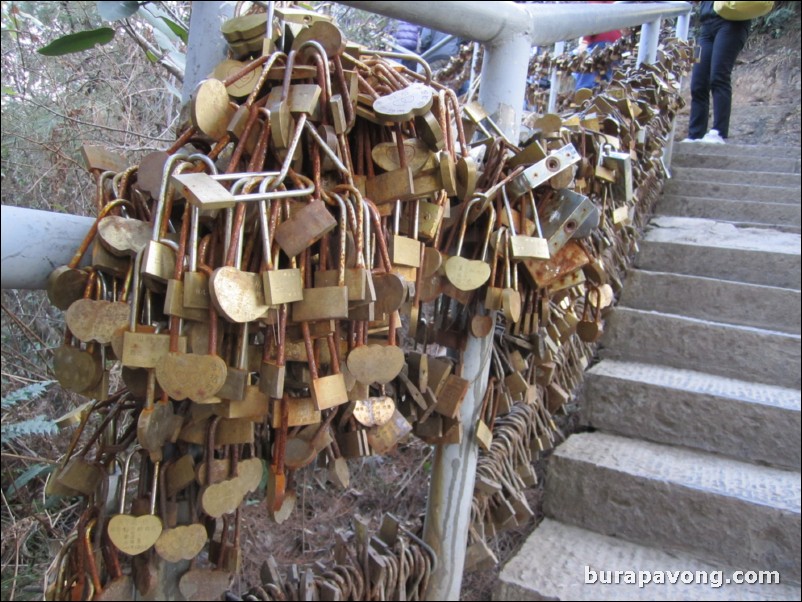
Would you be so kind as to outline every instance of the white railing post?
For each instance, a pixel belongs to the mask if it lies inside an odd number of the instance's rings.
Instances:
[[[638,66],[644,63],[653,64],[656,60],[659,37],[662,20],[659,18],[652,21],[645,23],[641,26],[641,30],[639,47],[637,61]]]
[[[676,32],[676,36],[679,40],[686,41],[688,40],[689,31],[690,23],[690,12],[682,14],[677,17]]]
[[[548,107],[548,113],[555,113],[556,111],[560,77],[556,67],[552,67],[550,75],[550,83]],[[554,56],[556,57],[562,55],[565,50],[565,41],[560,41],[555,43],[554,48]]]
[[[1,209],[1,223],[2,267],[0,274],[3,289],[45,289],[49,275],[55,267],[68,264],[94,222],[95,218],[3,205]],[[89,252],[81,265],[87,265]]]
[[[227,43],[220,32],[220,27],[225,20],[233,16],[233,7],[230,3],[219,1],[209,1],[207,2],[192,2],[187,53],[182,95],[182,105],[188,103],[192,93],[199,82],[206,78],[213,70],[216,65],[226,58],[228,49]]]
[[[673,153],[676,136],[676,118],[672,123],[671,131],[663,152],[663,159],[664,165],[670,178],[670,170],[673,160]],[[688,40],[691,13],[689,11],[678,16],[675,28],[675,34],[678,39],[684,41]],[[682,86],[683,78],[679,78],[679,85]]]

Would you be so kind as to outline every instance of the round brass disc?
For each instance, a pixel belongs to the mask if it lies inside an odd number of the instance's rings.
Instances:
[[[216,79],[206,79],[201,82],[196,89],[190,104],[192,123],[199,131],[215,140],[222,138],[226,133],[228,124],[233,116],[234,110],[229,104],[229,97],[226,88],[222,82]]]

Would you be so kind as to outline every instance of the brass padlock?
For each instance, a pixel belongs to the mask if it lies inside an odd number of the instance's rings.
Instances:
[[[141,448],[137,447],[129,453],[125,460],[120,492],[120,505],[117,513],[109,519],[108,528],[108,536],[112,543],[121,551],[129,555],[137,555],[150,549],[158,539],[162,532],[163,526],[161,519],[155,513],[158,480],[160,463],[156,461],[153,466],[153,475],[150,486],[149,513],[139,516],[132,516],[125,511],[125,504],[126,492],[130,471],[130,462],[134,455],[142,452]]]
[[[303,284],[300,271],[294,264],[294,256],[292,260],[293,264],[290,268],[279,269],[279,252],[277,248],[274,256],[270,250],[271,239],[268,222],[268,206],[266,201],[261,201],[259,205],[259,213],[262,236],[263,258],[266,265],[266,270],[262,272],[262,280],[265,303],[272,306],[295,302],[303,299]]]
[[[323,201],[315,200],[305,205],[277,227],[275,235],[275,239],[283,251],[290,257],[295,257],[337,226],[337,222],[327,209]]]
[[[310,390],[315,408],[319,411],[331,408],[349,401],[344,378],[339,367],[339,352],[336,348],[333,335],[329,335],[327,339],[331,355],[331,364],[332,374],[324,377],[319,377],[317,364],[315,360],[311,337],[307,323],[303,322],[301,326],[307,351],[309,369],[311,379]]]
[[[502,188],[502,194],[509,224],[509,236],[511,259],[516,260],[531,259],[549,259],[550,255],[548,241],[542,237],[539,220],[534,202],[534,197],[529,190],[529,194],[532,200],[532,205],[534,213],[534,217],[539,237],[534,237],[517,234],[508,196],[505,188]]]
[[[363,247],[364,242],[363,231],[363,214],[360,202],[356,211],[349,201],[332,192],[330,195],[340,207],[341,215],[340,223],[342,228],[347,223],[348,208],[356,219],[354,238],[356,250],[356,266],[352,268],[345,268],[344,278],[348,293],[349,307],[354,307],[375,301],[375,291],[372,285],[372,276],[365,266]],[[339,269],[333,270],[320,270],[315,273],[315,287],[338,287]]]
[[[460,256],[464,242],[467,225],[467,218],[471,208],[478,203],[487,200],[480,195],[468,202],[463,210],[455,255],[449,258],[445,263],[445,274],[451,284],[460,291],[469,292],[479,288],[488,281],[492,269],[485,260],[490,235],[495,223],[495,210],[489,202],[486,209],[489,213],[489,219],[480,259],[476,260],[470,260]]]
[[[340,319],[348,319],[348,289],[345,282],[345,259],[347,234],[345,228],[345,224],[341,219],[340,228],[340,239],[337,276],[337,286],[332,286],[309,288],[304,289],[304,300],[292,303],[292,317],[295,322],[303,322],[319,320]],[[308,255],[308,250],[304,255]]]
[[[261,363],[259,385],[261,391],[271,399],[282,399],[284,394],[284,387],[286,376],[285,354],[286,346],[287,314],[287,305],[282,305],[279,309],[279,318],[277,332],[276,356],[275,360],[268,359],[266,353]],[[265,334],[265,348],[268,349],[270,341],[267,334]]]

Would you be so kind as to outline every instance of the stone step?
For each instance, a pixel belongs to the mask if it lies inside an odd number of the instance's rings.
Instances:
[[[622,306],[730,324],[740,325],[795,334],[800,334],[802,321],[802,296],[798,290],[757,285],[679,274],[643,271],[645,270],[630,270],[620,301]]]
[[[736,222],[749,222],[760,224],[802,226],[802,207],[798,204],[791,204],[764,202],[734,201],[721,199],[697,197],[688,197],[673,195],[666,195],[660,199],[655,209],[656,213],[660,215],[666,215],[703,218]]]
[[[744,221],[722,221],[722,223],[730,224],[740,229],[747,228],[754,228],[768,230],[773,230],[778,232],[796,234],[802,233],[802,227],[794,225],[786,224],[777,225],[773,224],[756,223]]]
[[[717,198],[728,200],[736,200],[793,204],[800,205],[800,187],[765,186],[749,185],[742,184],[735,181],[731,183],[715,182],[701,182],[674,178],[667,181],[664,190],[665,195],[692,197]]]
[[[800,373],[802,369],[801,337],[797,335],[706,321],[675,315],[618,307],[607,317],[600,355],[603,359],[636,361],[676,368],[695,370],[726,377],[791,388],[800,389]]]
[[[699,147],[699,143],[677,142],[674,147],[674,157],[687,154],[703,154],[717,156],[756,156],[799,159],[802,154],[802,147],[794,147],[770,145],[748,145],[727,143],[722,145],[710,144],[705,144]]]
[[[549,517],[594,531],[668,550],[683,550],[712,561],[759,570],[778,570],[783,581],[799,582],[802,535],[800,528],[800,473],[745,463],[708,453],[595,432],[575,434],[555,450],[550,459],[545,489],[544,512]]]
[[[799,173],[799,159],[782,157],[760,156],[736,156],[712,155],[702,152],[695,153],[685,152],[680,154],[674,154],[671,165],[672,169],[688,167],[695,168],[708,168],[726,170],[740,170],[774,172],[790,174]]]
[[[619,538],[607,536],[547,518],[542,521],[516,554],[502,569],[493,596],[493,600],[642,600],[681,601],[712,600],[799,600],[801,591],[799,586],[785,583],[756,585],[738,584],[732,582],[752,575],[736,574],[737,570],[755,570],[748,566],[738,569],[703,562],[686,553],[665,551],[632,543]],[[638,585],[638,571],[651,571],[652,582]],[[615,575],[599,571],[632,571],[635,575],[621,575],[619,584],[614,583]],[[695,577],[699,573],[699,579],[694,581],[690,574]]]
[[[642,269],[660,272],[668,272],[744,282],[799,290],[802,283],[802,265],[800,258],[802,239],[799,234],[779,232],[760,228],[738,228],[733,225],[699,218],[661,216],[652,219],[645,237],[640,244],[640,251],[635,260],[635,265]]]
[[[687,370],[630,362],[603,360],[588,371],[582,393],[582,420],[586,425],[606,431],[656,442],[687,447],[721,454],[745,461],[770,465],[799,471],[801,466],[800,440],[802,393],[798,390],[758,384]]]
[[[710,183],[738,184],[752,186],[765,186],[799,188],[802,183],[802,177],[798,174],[786,174],[769,172],[703,168],[693,167],[676,167],[673,171],[673,177],[680,181],[688,181]]]

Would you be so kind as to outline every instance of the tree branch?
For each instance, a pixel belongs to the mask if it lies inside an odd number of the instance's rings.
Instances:
[[[161,65],[172,75],[179,81],[183,83],[183,72],[170,62],[166,60],[166,53],[161,52],[133,29],[127,19],[124,22],[124,31],[146,52],[150,53],[157,58],[157,63]]]
[[[132,135],[137,137],[160,141],[163,142],[172,142],[172,140],[135,132],[103,125],[96,124],[65,115],[54,110],[47,106],[29,98],[29,102],[63,119],[87,126],[120,133]]]

